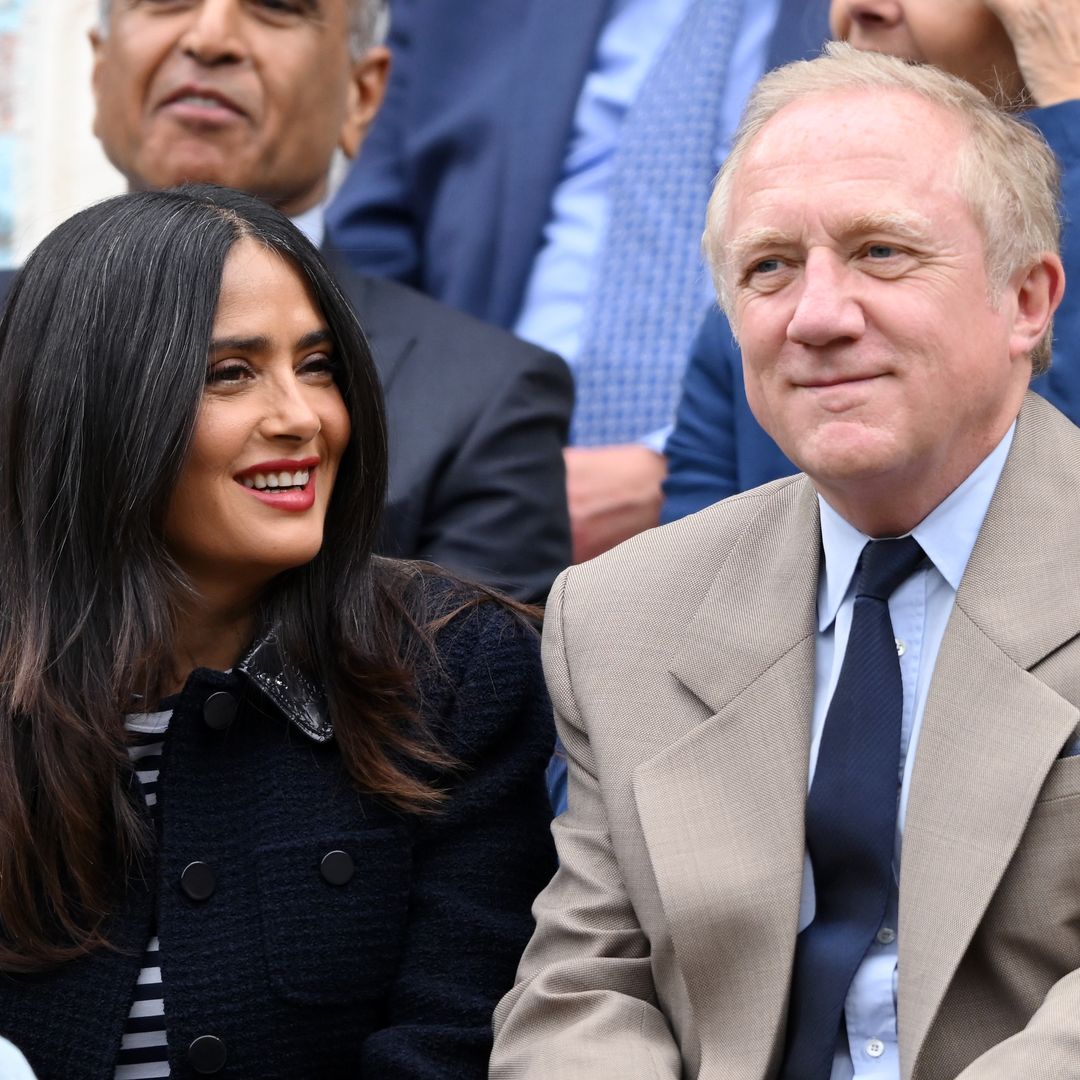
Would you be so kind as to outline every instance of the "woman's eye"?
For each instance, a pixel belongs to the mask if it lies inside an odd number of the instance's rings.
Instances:
[[[331,381],[336,377],[338,366],[335,360],[330,356],[324,353],[320,353],[308,357],[304,360],[299,369],[299,373],[310,378]]]
[[[248,378],[251,373],[250,366],[243,361],[233,360],[225,360],[210,365],[207,372],[206,381],[208,385],[224,384],[243,381]]]

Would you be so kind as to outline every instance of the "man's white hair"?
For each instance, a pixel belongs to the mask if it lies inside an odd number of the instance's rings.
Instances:
[[[345,0],[349,13],[349,39],[350,51],[354,58],[359,58],[370,48],[384,43],[389,29],[390,13],[388,0]],[[108,33],[113,0],[99,0],[99,30],[103,37]]]
[[[1005,112],[973,85],[940,69],[873,52],[860,51],[843,42],[830,42],[820,58],[790,64],[764,76],[751,95],[732,149],[719,174],[709,204],[703,243],[723,310],[732,315],[732,271],[724,239],[728,224],[729,206],[734,181],[752,143],[768,121],[788,105],[819,94],[883,90],[913,93],[956,115],[968,133],[958,152],[958,184],[983,234],[988,276],[993,289],[1000,292],[1015,271],[1030,265],[1044,252],[1058,253],[1060,245],[1060,169],[1051,149],[1037,129]],[[1031,353],[1035,375],[1049,368],[1051,330]]]

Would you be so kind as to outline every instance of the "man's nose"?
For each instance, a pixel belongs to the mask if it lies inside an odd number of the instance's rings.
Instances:
[[[247,52],[242,32],[242,13],[240,9],[240,0],[198,0],[191,13],[191,19],[179,42],[181,50],[203,65],[211,65],[243,59]]]
[[[809,252],[802,273],[801,287],[795,308],[787,328],[787,337],[791,341],[810,346],[824,346],[839,340],[851,340],[859,338],[865,329],[864,312],[853,291],[855,287],[854,273],[837,253],[820,249],[814,249]]]

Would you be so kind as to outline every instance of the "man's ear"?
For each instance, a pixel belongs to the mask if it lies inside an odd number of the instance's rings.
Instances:
[[[385,93],[391,65],[390,51],[385,46],[375,46],[353,62],[346,114],[339,137],[339,146],[348,158],[354,158],[358,153],[364,138],[380,107]]]
[[[1014,358],[1031,353],[1043,338],[1062,299],[1065,287],[1065,274],[1061,260],[1055,253],[1045,253],[1025,270],[1018,271],[1007,286],[1015,299],[1015,314],[1010,339],[1010,354]]]

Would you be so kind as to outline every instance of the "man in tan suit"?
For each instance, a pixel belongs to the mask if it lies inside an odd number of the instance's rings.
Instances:
[[[825,58],[772,73],[759,85],[710,205],[706,242],[721,298],[742,347],[747,396],[757,418],[806,475],[779,480],[640,537],[558,579],[547,613],[544,660],[570,765],[569,809],[555,824],[562,868],[537,902],[538,929],[521,963],[518,984],[497,1009],[493,1078],[610,1078],[1048,1080],[1080,1074],[1080,431],[1025,387],[1048,361],[1050,320],[1065,287],[1057,247],[1055,164],[1040,138],[996,110],[978,91],[939,71],[834,44]],[[914,558],[889,586],[868,584],[875,559],[901,550]]]

